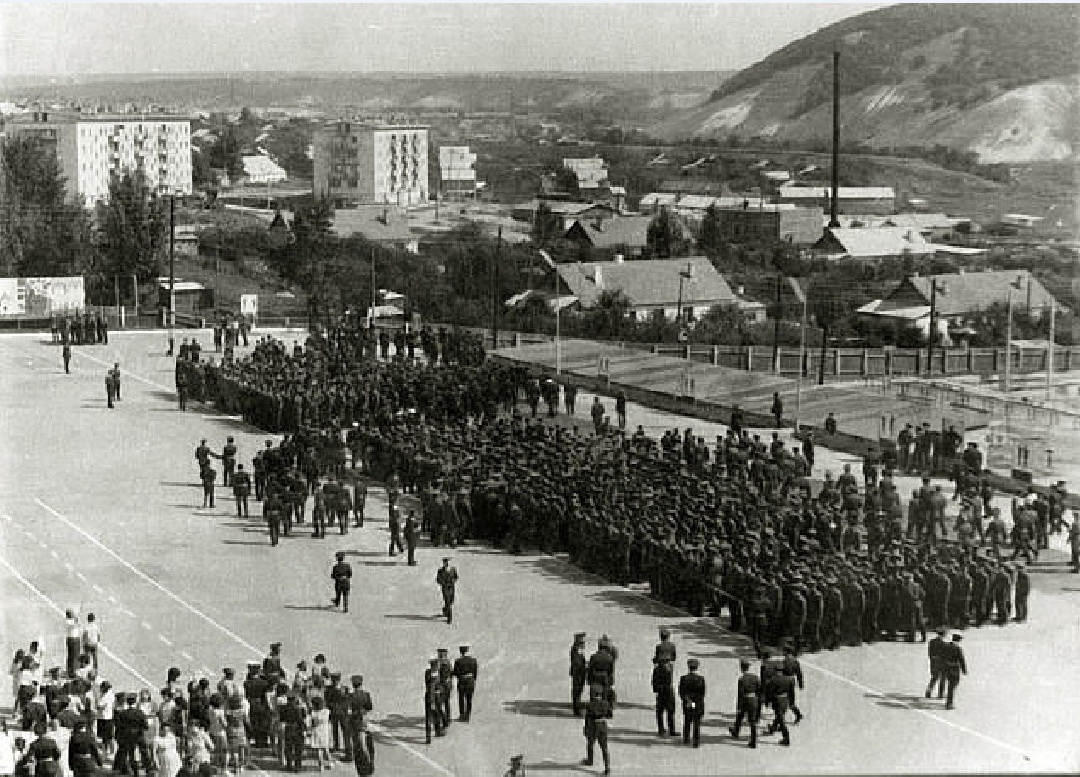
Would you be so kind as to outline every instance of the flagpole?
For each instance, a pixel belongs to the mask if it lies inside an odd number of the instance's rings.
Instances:
[[[800,329],[800,338],[799,361],[796,384],[796,404],[795,431],[797,435],[800,428],[801,406],[801,385],[804,366],[807,319],[807,300],[804,295],[803,302],[802,318]]]

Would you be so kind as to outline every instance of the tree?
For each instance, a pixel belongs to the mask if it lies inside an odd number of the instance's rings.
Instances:
[[[659,213],[650,223],[647,230],[647,246],[650,254],[658,258],[670,258],[678,255],[683,238],[682,226],[676,216],[672,215],[667,207],[662,207]]]
[[[114,276],[127,277],[135,275],[141,283],[159,275],[159,262],[162,252],[168,245],[168,217],[164,202],[150,188],[141,170],[134,170],[113,177],[110,182],[108,196],[97,205],[98,241],[100,258],[99,271],[106,278]]]
[[[535,213],[532,234],[533,242],[541,246],[546,246],[559,237],[559,219],[545,202],[540,202]]]
[[[0,271],[6,276],[60,276],[84,273],[91,265],[93,253],[89,220],[86,213],[76,202],[69,200],[55,153],[32,137],[16,137],[4,142],[1,164],[3,187],[0,198]]]
[[[586,317],[587,326],[590,333],[595,336],[601,338],[616,339],[620,337],[626,325],[630,307],[630,299],[621,291],[606,290],[600,295],[594,308],[589,311]]]
[[[723,242],[721,234],[720,214],[714,202],[707,209],[703,218],[698,243],[698,247],[710,255],[719,251]]]

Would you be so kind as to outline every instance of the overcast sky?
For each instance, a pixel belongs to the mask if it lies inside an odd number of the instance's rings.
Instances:
[[[0,4],[0,74],[49,74],[280,70],[456,72],[538,70],[723,70],[747,67],[783,45],[842,18],[883,4],[636,4],[632,3],[520,4],[359,3],[339,4],[270,3],[234,4]]]

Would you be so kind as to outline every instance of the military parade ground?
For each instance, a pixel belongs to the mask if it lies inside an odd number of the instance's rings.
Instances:
[[[194,450],[203,439],[216,456],[231,436],[246,470],[256,452],[283,439],[209,404],[191,401],[185,413],[178,409],[175,359],[166,355],[165,332],[117,332],[107,345],[74,347],[69,375],[47,334],[0,336],[0,427],[5,431],[0,460],[0,646],[8,656],[38,640],[44,670],[65,665],[65,614],[95,614],[101,632],[98,675],[119,691],[159,693],[176,667],[181,685],[205,676],[216,687],[226,667],[242,677],[249,662],[263,662],[276,642],[289,683],[301,660],[309,667],[320,653],[332,673],[361,676],[373,706],[364,723],[374,742],[374,773],[389,775],[501,775],[520,754],[522,774],[600,774],[603,762],[584,765],[583,719],[572,711],[568,655],[576,633],[584,633],[586,659],[604,637],[617,649],[614,708],[606,723],[612,775],[1020,772],[1078,772],[1080,752],[1069,691],[1080,683],[1080,579],[1071,573],[1064,533],[1026,567],[1032,588],[1025,622],[946,630],[961,635],[966,667],[952,709],[923,693],[930,678],[926,643],[887,639],[798,652],[806,687],[798,691],[799,724],[788,718],[790,747],[764,729],[775,713],[763,712],[757,748],[731,736],[742,658],[758,673],[760,658],[748,635],[731,630],[730,609],[672,606],[639,579],[622,586],[579,568],[557,543],[494,546],[480,537],[432,548],[428,531],[419,535],[413,566],[403,553],[389,554],[388,497],[414,504],[378,477],[368,477],[364,524],[312,538],[312,512],[274,547],[253,494],[248,518],[238,516],[232,489],[217,480],[214,507],[205,506]],[[654,651],[660,629],[667,630],[678,654],[672,669],[676,686],[692,658],[707,685],[699,748],[657,734],[653,687]],[[477,661],[474,708],[467,722],[460,720],[456,693],[450,699],[452,723],[429,743],[425,730],[425,672],[441,647],[456,658],[462,645]],[[726,428],[627,403],[626,434],[640,426],[651,437],[688,428],[711,443]],[[580,392],[573,422],[560,406],[556,426],[591,436],[593,395]],[[352,572],[348,612],[332,605],[331,569],[339,552]],[[862,461],[819,447],[813,475],[861,469]],[[436,575],[446,557],[458,575],[451,623]],[[274,774],[286,769],[270,749],[256,747],[245,773]],[[109,410],[102,378],[118,364],[122,395]],[[905,505],[921,481],[906,474],[894,480]],[[354,764],[335,751],[326,771],[352,775]],[[289,348],[307,336],[296,330],[271,332]],[[0,693],[4,715],[15,723],[13,689]],[[218,359],[207,333],[196,333],[209,357]],[[306,772],[319,768],[313,749],[302,760]],[[776,656],[784,640],[762,638]],[[615,416],[615,398],[600,398],[609,415]],[[999,493],[993,500],[1009,516],[1008,499]],[[675,727],[681,734],[683,709],[677,704]],[[950,526],[959,506],[951,502],[946,512]],[[768,440],[773,430],[749,430]]]

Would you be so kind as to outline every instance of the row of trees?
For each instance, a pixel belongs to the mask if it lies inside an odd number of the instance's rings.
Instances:
[[[4,142],[0,162],[3,166],[2,204],[0,208],[0,274],[9,277],[84,275],[91,303],[112,302],[113,278],[136,276],[141,283],[156,277],[167,241],[168,215],[165,201],[151,190],[141,172],[133,171],[112,178],[108,194],[91,214],[69,194],[55,154],[31,137],[15,137]],[[124,295],[132,293],[128,284],[120,284]]]

